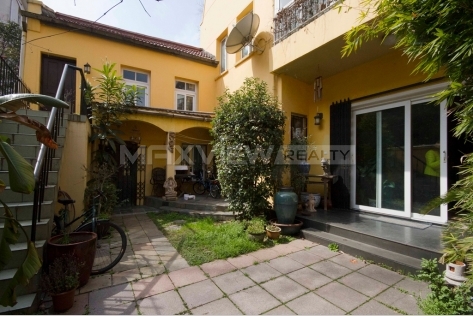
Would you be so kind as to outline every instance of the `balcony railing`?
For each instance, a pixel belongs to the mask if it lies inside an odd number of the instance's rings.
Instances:
[[[20,78],[19,78],[17,74],[7,63],[0,55],[0,95],[14,94],[21,93],[31,93],[30,91]]]
[[[294,3],[278,12],[276,18],[274,18],[274,34],[275,44],[285,39],[320,16],[322,15],[333,7],[337,0],[296,0]]]

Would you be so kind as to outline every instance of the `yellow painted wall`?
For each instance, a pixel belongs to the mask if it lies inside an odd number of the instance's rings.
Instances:
[[[67,125],[65,141],[61,162],[58,183],[61,190],[65,191],[75,200],[76,216],[80,214],[84,207],[83,200],[87,179],[87,173],[84,169],[85,166],[89,166],[89,160],[90,158],[87,150],[80,150],[88,148],[88,135],[90,135],[90,126],[88,122],[77,122],[69,121]],[[61,206],[57,202],[57,207]]]
[[[28,24],[27,41],[36,41],[26,45],[24,81],[34,93],[39,93],[40,87],[41,54],[43,54],[75,60],[77,66],[81,67],[88,62],[94,68],[101,68],[106,60],[117,64],[115,68],[119,72],[126,67],[150,73],[150,107],[175,109],[175,78],[182,79],[198,83],[197,104],[197,111],[212,112],[216,104],[214,86],[214,80],[218,72],[217,68],[174,56],[127,44],[88,35],[77,32],[71,32],[57,36],[35,40],[41,37],[53,35],[64,31],[64,29],[50,26],[42,23],[39,27],[39,21],[29,17]],[[95,86],[94,78],[100,75],[96,70],[92,70],[91,74],[85,77]],[[75,104],[79,104],[79,92]],[[79,89],[80,80],[78,75],[77,85]]]

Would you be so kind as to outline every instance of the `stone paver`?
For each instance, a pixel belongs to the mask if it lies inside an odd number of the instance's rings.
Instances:
[[[229,299],[234,302],[237,307],[245,314],[256,315],[261,314],[280,305],[281,303],[267,292],[258,286],[255,286],[233,294],[229,296]]]
[[[282,302],[284,303],[293,299],[309,291],[308,290],[293,280],[285,276],[282,276],[275,279],[261,284],[262,287],[272,295]]]
[[[331,258],[340,254],[341,253],[330,251],[327,247],[320,245],[318,245],[307,250],[318,256],[326,259]]]
[[[351,312],[350,314],[355,315],[398,315],[399,313],[374,300],[371,300]]]
[[[280,305],[282,306],[276,307],[276,308],[269,311],[264,314],[265,315],[295,315],[293,311],[292,311],[287,307],[284,305]]]
[[[187,305],[190,309],[210,302],[218,299],[223,297],[223,292],[210,280],[206,280],[201,282],[196,283],[183,287],[178,290],[182,298]]]
[[[229,273],[212,278],[213,282],[226,294],[232,294],[241,290],[256,285],[251,279],[247,277],[240,271],[235,271]]]
[[[376,297],[375,296],[375,300],[385,304],[399,309],[411,315],[415,315],[420,313],[416,300],[412,295],[404,293],[394,288],[390,288]]]
[[[297,252],[292,253],[287,256],[288,257],[304,265],[309,265],[313,264],[322,260],[324,260],[324,258],[318,256],[306,250],[302,250]]]
[[[243,255],[235,258],[228,258],[227,261],[237,268],[239,269],[244,268],[250,266],[254,264],[256,260],[255,257],[247,255]]]
[[[294,280],[303,286],[310,290],[314,290],[332,281],[330,278],[316,271],[306,267],[306,268],[301,269],[288,274],[286,275],[290,278]]]
[[[309,267],[333,279],[336,279],[341,277],[352,272],[353,271],[349,269],[339,265],[331,261],[322,261],[309,266]]]
[[[388,285],[385,284],[370,278],[364,275],[355,272],[347,275],[338,280],[341,283],[365,295],[372,297],[380,293],[388,288]]]
[[[169,276],[164,274],[159,276],[143,279],[132,283],[132,286],[136,299],[141,299],[150,296],[169,291],[174,289],[174,286],[169,277]]]
[[[286,304],[286,306],[297,314],[302,315],[342,315],[346,313],[343,310],[335,306],[314,293],[310,292]]]
[[[332,282],[316,290],[315,293],[316,294],[331,302],[333,304],[339,307],[348,312],[354,309],[362,304],[367,301],[369,297],[359,293],[346,286],[336,282]]]
[[[206,273],[211,277],[212,277],[226,273],[230,272],[236,269],[232,264],[225,260],[217,260],[212,262],[203,264],[200,266],[202,270]]]
[[[249,255],[255,258],[257,259],[254,261],[260,261],[258,262],[266,261],[279,257],[280,255],[279,253],[269,248],[265,248],[267,249],[261,249],[257,251],[250,253]]]
[[[137,302],[138,304],[140,313],[144,315],[174,315],[186,311],[186,308],[179,295],[176,291],[173,290],[166,292],[149,297]]]
[[[120,223],[127,231],[129,242],[126,253],[120,263],[109,273],[90,279],[88,284],[76,292],[76,304],[66,314],[121,314],[209,314],[265,314],[272,315],[309,314],[313,315],[342,314],[397,314],[397,310],[409,314],[415,314],[419,312],[414,295],[425,296],[429,291],[427,284],[406,277],[394,272],[342,253],[330,251],[327,247],[302,239],[264,249],[245,255],[191,267],[156,227],[146,214],[139,214],[142,208],[130,209],[130,214],[117,217],[116,223]],[[46,301],[45,306],[52,303]]]
[[[330,261],[337,263],[352,270],[357,270],[367,265],[366,264],[361,260],[349,255],[345,254],[341,254],[339,255],[331,258]]]
[[[280,257],[274,259],[267,263],[271,266],[271,267],[275,269],[284,274],[286,274],[302,268],[305,266],[302,264],[288,257]]]
[[[182,269],[168,273],[169,277],[176,287],[180,287],[207,279],[207,278],[204,273],[199,267],[194,266],[188,268]]]
[[[405,277],[393,271],[388,270],[373,264],[371,264],[358,270],[357,272],[368,276],[376,280],[389,285],[392,285],[398,282],[404,278]]]
[[[197,315],[243,315],[228,298],[223,298],[212,302],[193,309],[191,310],[192,314]]]
[[[281,275],[281,273],[265,263],[261,263],[256,265],[255,265],[242,269],[241,271],[246,275],[253,280],[258,283],[270,280],[270,279],[275,278]]]

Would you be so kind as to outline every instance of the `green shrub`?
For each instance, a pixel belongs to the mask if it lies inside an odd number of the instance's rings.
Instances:
[[[263,219],[256,217],[255,217],[248,222],[248,225],[246,231],[251,234],[257,234],[264,233],[265,231],[265,222]]]
[[[446,284],[443,275],[439,271],[436,259],[432,260],[423,259],[421,264],[422,268],[418,275],[418,279],[429,283],[430,292],[425,299],[418,299],[418,305],[425,315],[471,315],[473,312],[471,297],[473,284],[469,281],[458,287],[451,286]]]

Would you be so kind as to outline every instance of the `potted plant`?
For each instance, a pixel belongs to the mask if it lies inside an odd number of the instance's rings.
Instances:
[[[62,312],[66,311],[72,307],[74,302],[75,291],[79,285],[79,264],[75,257],[71,255],[64,255],[64,256],[56,258],[48,268],[47,272],[43,274],[41,284],[42,288],[52,299],[54,311],[58,312]]]
[[[265,230],[265,222],[262,218],[255,217],[248,222],[248,225],[246,230],[250,239],[257,241],[262,242],[266,233]]]
[[[439,259],[439,263],[446,264],[445,280],[448,282],[455,285],[459,285],[467,279],[465,276],[466,268],[466,262],[465,264],[468,248],[465,244],[465,240],[464,231],[462,231],[463,225],[458,219],[450,222],[445,230],[442,234],[442,239],[444,248],[442,257]]]
[[[269,238],[275,240],[279,238],[281,232],[281,228],[276,226],[277,225],[271,224],[266,226],[266,234],[268,237]]]

